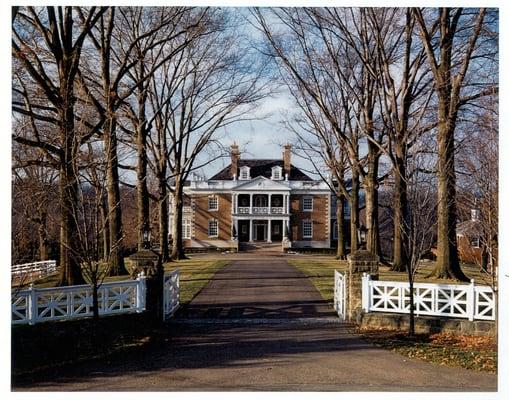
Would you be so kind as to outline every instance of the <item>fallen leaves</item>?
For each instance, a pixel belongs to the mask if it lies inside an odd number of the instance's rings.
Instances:
[[[378,346],[397,352],[409,358],[419,359],[440,365],[446,365],[493,373],[497,373],[497,345],[494,338],[486,337],[459,335],[449,333],[427,334],[420,334],[410,337],[406,332],[378,329],[359,331],[364,338]]]

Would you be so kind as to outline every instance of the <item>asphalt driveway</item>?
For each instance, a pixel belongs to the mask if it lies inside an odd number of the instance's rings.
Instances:
[[[15,383],[14,390],[48,391],[193,391],[197,390],[224,391],[254,390],[277,391],[496,391],[496,376],[452,367],[434,365],[406,358],[395,353],[372,346],[358,337],[348,325],[339,323],[332,310],[323,300],[308,280],[282,257],[252,255],[244,257],[236,255],[236,260],[219,272],[193,301],[188,309],[169,325],[167,332],[160,340],[142,349],[137,349],[105,361],[95,361],[47,372]]]

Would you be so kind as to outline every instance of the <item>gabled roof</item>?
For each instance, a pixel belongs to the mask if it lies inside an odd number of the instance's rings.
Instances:
[[[238,169],[244,166],[250,167],[250,175],[252,179],[261,176],[268,178],[272,177],[272,168],[275,166],[279,166],[283,168],[283,160],[277,159],[240,159],[238,162]],[[313,179],[308,176],[295,166],[291,165],[289,180],[296,181],[313,181]],[[232,180],[231,171],[231,164],[209,179],[210,180]],[[237,176],[239,176],[239,171],[237,171]]]
[[[238,185],[231,190],[237,191],[241,191],[245,190],[249,191],[256,190],[263,190],[265,191],[270,190],[274,190],[278,191],[283,190],[289,190],[289,185],[287,181],[277,181],[261,176],[259,176],[254,179],[243,181],[237,181]]]

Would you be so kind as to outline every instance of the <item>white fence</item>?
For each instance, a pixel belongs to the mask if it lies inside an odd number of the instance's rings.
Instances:
[[[334,272],[334,308],[341,320],[345,320],[346,316],[346,276],[336,270]]]
[[[177,269],[168,274],[164,275],[163,288],[163,319],[166,320],[172,316],[180,306],[180,271]]]
[[[46,261],[42,261],[30,263],[15,265],[11,266],[11,279],[19,281],[26,279],[30,280],[42,278],[49,275],[53,274],[57,272],[57,264],[55,260],[50,260]]]
[[[422,315],[441,316],[459,318],[466,318],[470,320],[495,320],[495,294],[489,286],[476,286],[473,279],[469,285],[414,283],[414,295],[415,315]],[[382,312],[407,314],[410,313],[409,282],[377,281],[371,280],[369,275],[364,274],[362,281],[362,307],[365,312]]]
[[[71,319],[92,316],[92,308],[93,304],[92,289],[91,285],[78,285],[65,287],[38,289],[32,287],[28,290],[14,291],[11,300],[12,324],[34,324],[39,322]],[[146,276],[140,275],[138,279],[102,284],[98,290],[99,315],[105,315],[139,312],[144,311],[146,302]]]

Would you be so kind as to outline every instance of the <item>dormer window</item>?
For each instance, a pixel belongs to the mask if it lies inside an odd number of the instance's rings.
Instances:
[[[281,180],[282,178],[282,168],[279,166],[274,166],[276,167],[272,167],[272,174],[271,179],[274,180]]]
[[[244,166],[240,168],[240,175],[239,179],[242,180],[249,180],[250,178],[250,168],[246,166]]]

